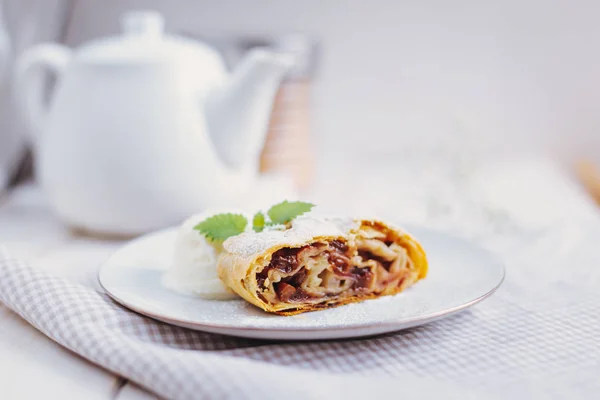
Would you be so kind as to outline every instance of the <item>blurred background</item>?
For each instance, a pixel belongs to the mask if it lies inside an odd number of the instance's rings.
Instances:
[[[166,32],[206,43],[217,50],[231,71],[250,47],[263,46],[294,54],[296,65],[284,76],[275,99],[260,160],[260,171],[288,174],[301,195],[312,188],[331,185],[351,167],[367,161],[374,164],[414,159],[424,164],[441,157],[468,158],[508,157],[543,152],[561,163],[567,171],[577,170],[593,188],[596,162],[600,164],[600,57],[595,49],[600,47],[599,3],[591,0],[561,0],[550,2],[538,0],[477,1],[473,0],[375,1],[207,0],[144,1],[40,0],[3,0],[0,12],[0,49],[2,81],[0,92],[0,174],[6,183],[28,176],[32,160],[26,125],[17,109],[11,71],[20,54],[38,42],[57,42],[75,48],[96,38],[118,34],[124,11],[149,8],[163,14]]]

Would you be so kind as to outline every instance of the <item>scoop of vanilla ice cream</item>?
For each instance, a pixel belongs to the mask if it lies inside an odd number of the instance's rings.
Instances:
[[[226,287],[218,277],[217,272],[217,260],[222,246],[209,241],[193,227],[210,216],[219,213],[215,211],[209,211],[189,217],[180,227],[175,243],[171,265],[163,279],[163,283],[170,289],[189,294],[194,294],[206,299],[221,300],[236,299],[237,295]],[[226,212],[236,212],[230,210]]]

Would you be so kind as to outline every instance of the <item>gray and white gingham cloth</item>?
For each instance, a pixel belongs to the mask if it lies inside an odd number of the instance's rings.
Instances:
[[[507,238],[485,244],[504,255],[508,278],[496,294],[484,302],[462,313],[428,325],[379,337],[340,341],[281,343],[235,338],[193,331],[164,324],[138,315],[116,304],[105,295],[90,288],[42,273],[11,257],[6,250],[0,250],[0,301],[56,342],[94,363],[135,382],[164,398],[181,398],[340,399],[382,396],[413,398],[596,398],[600,392],[600,318],[600,224],[573,221],[539,236],[519,239]]]

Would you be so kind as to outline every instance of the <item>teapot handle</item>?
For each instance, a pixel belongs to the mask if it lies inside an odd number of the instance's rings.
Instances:
[[[47,114],[49,102],[45,98],[45,78],[40,67],[44,67],[50,70],[55,76],[58,82],[65,68],[69,63],[72,56],[70,49],[64,46],[55,44],[41,44],[29,50],[22,55],[16,63],[15,72],[15,92],[17,103],[29,127],[30,139],[34,142],[42,130]]]

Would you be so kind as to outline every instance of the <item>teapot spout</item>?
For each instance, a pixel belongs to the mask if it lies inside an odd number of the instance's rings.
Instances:
[[[260,153],[263,147],[275,96],[281,81],[287,69],[293,65],[293,59],[292,55],[271,52],[264,49],[257,49],[250,52],[236,69],[227,83],[215,92],[211,94],[206,103],[206,115],[210,133],[218,153],[225,164],[235,169],[244,169],[248,172],[257,172]]]

